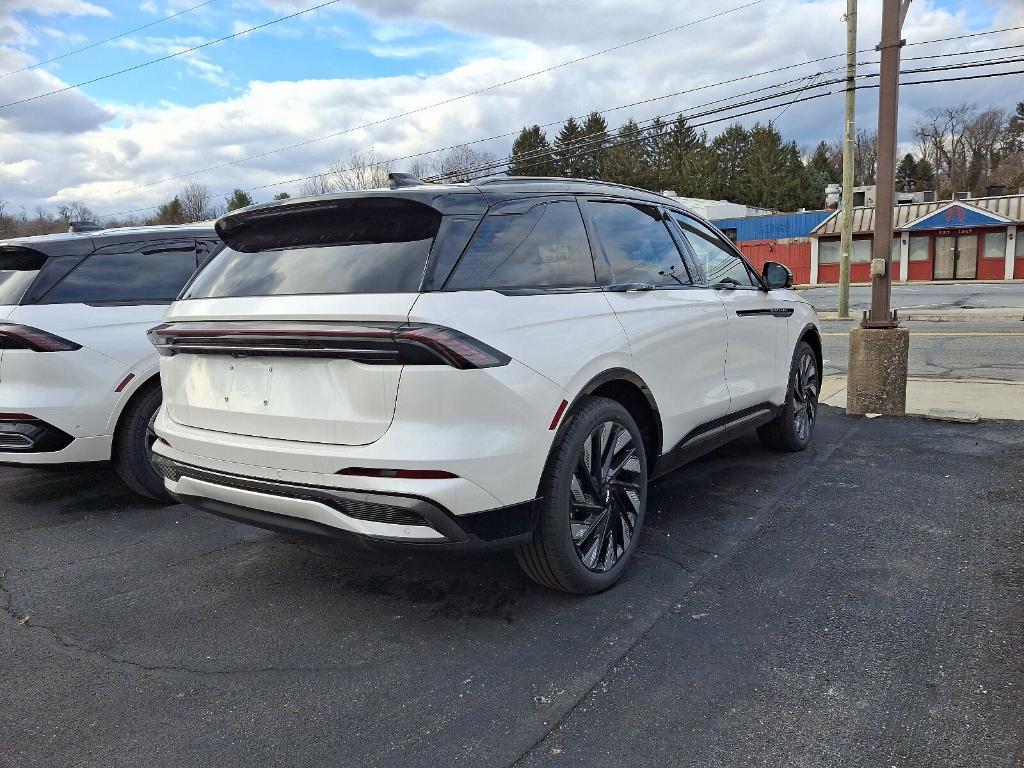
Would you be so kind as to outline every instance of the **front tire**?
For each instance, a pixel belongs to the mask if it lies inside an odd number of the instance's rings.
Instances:
[[[140,495],[157,501],[168,502],[173,501],[165,487],[163,475],[157,471],[152,462],[152,446],[155,439],[152,426],[162,401],[162,392],[159,385],[147,385],[147,389],[137,394],[125,409],[119,421],[115,435],[113,449],[113,465],[120,478],[131,490]]]
[[[640,431],[630,413],[616,401],[597,397],[585,399],[572,413],[559,441],[553,448],[542,478],[541,489],[543,500],[537,526],[530,541],[516,550],[516,557],[523,571],[533,580],[552,589],[579,594],[593,594],[607,589],[621,578],[638,544],[647,497],[647,461]]]
[[[797,344],[792,360],[786,402],[776,418],[758,429],[758,436],[765,447],[778,452],[795,452],[804,450],[811,442],[818,410],[818,400],[821,384],[821,378],[818,368],[817,356],[807,341],[801,341]]]

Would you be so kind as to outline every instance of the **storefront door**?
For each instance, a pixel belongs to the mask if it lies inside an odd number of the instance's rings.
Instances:
[[[953,236],[941,236],[935,238],[935,257],[933,278],[937,280],[946,279],[975,279],[977,275],[978,247],[978,235],[955,235]]]

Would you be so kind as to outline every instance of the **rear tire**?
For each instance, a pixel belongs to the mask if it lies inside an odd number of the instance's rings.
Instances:
[[[521,569],[534,581],[550,588],[577,594],[593,594],[607,589],[621,578],[638,544],[647,497],[647,462],[641,434],[633,418],[623,406],[609,399],[593,397],[585,399],[570,415],[559,441],[553,448],[541,481],[542,504],[537,526],[530,541],[515,550]]]
[[[153,466],[151,458],[154,436],[150,429],[162,400],[162,392],[159,384],[153,384],[136,394],[126,407],[119,420],[114,439],[112,460],[115,470],[125,484],[137,494],[157,501],[168,502],[173,501],[165,487],[163,475]]]
[[[816,356],[810,345],[803,340],[796,345],[791,365],[787,395],[784,406],[774,420],[758,429],[758,436],[765,447],[778,452],[795,452],[804,450],[811,442],[816,421],[821,380]]]

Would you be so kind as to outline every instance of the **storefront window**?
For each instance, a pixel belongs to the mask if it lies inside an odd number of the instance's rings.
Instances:
[[[895,237],[892,241],[891,252],[890,259],[892,263],[899,263],[901,259],[901,238]]]
[[[983,257],[993,259],[1005,259],[1007,236],[1005,232],[986,232],[984,236],[984,250]]]
[[[1024,233],[1024,227],[1018,227],[1015,237],[1015,258],[1024,258],[1024,241],[1022,241],[1021,234]]]
[[[866,238],[864,239],[857,239],[853,241],[854,249],[852,259],[852,263],[869,263],[871,259],[872,238]]]
[[[840,240],[825,240],[823,239],[819,241],[819,264],[838,264],[840,252]]]
[[[930,236],[913,236],[910,238],[909,251],[909,261],[927,261],[929,258],[929,252]]]

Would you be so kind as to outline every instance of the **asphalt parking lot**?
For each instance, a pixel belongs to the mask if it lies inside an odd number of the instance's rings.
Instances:
[[[103,470],[88,468],[50,472],[0,467],[0,765],[7,766],[578,766],[1021,766],[1024,754],[1024,422],[950,425],[914,419],[856,419],[824,408],[815,445],[805,454],[780,456],[762,451],[753,438],[723,449],[652,487],[648,522],[638,559],[619,587],[587,600],[548,592],[521,577],[510,555],[464,556],[371,553],[251,529],[182,508],[139,505]]]

